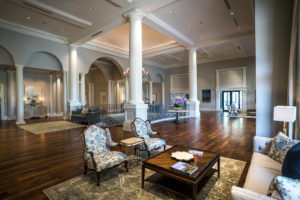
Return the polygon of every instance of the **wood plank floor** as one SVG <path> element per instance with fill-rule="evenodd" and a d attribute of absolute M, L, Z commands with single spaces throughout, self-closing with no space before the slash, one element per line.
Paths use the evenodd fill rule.
<path fill-rule="evenodd" d="M 83 160 L 82 153 L 81 134 L 84 128 L 75 129 L 50 133 L 35 135 L 19 128 L 14 123 L 14 121 L 2 121 L 0 125 L 0 199 L 47 199 L 42 190 L 79 175 L 83 174 Z M 236 118 L 230 119 L 219 112 L 201 112 L 201 117 L 197 119 L 185 119 L 185 123 L 177 125 L 171 122 L 164 122 L 153 125 L 153 130 L 160 132 L 169 145 L 183 145 L 201 149 L 220 152 L 221 156 L 242 160 L 248 162 L 238 186 L 243 186 L 248 169 L 253 147 L 253 138 L 255 134 L 255 119 L 246 119 Z M 113 139 L 117 142 L 124 138 L 130 137 L 132 133 L 123 132 L 121 127 L 110 128 Z M 27 123 L 32 123 L 61 120 L 60 118 L 50 118 L 46 119 L 26 120 Z"/>

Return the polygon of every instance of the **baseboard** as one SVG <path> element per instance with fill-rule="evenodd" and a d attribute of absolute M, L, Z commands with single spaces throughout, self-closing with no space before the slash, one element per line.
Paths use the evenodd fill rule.
<path fill-rule="evenodd" d="M 218 110 L 215 108 L 201 108 L 200 106 L 200 111 L 212 111 L 216 112 L 217 111 L 221 111 L 223 110 Z"/>

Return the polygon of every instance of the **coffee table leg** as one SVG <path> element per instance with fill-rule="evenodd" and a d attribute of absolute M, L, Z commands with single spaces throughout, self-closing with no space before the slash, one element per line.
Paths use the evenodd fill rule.
<path fill-rule="evenodd" d="M 218 179 L 220 176 L 220 157 L 218 160 Z"/>
<path fill-rule="evenodd" d="M 144 188 L 144 180 L 145 172 L 145 168 L 146 167 L 142 166 L 142 186 L 140 187 Z"/>
<path fill-rule="evenodd" d="M 193 198 L 191 199 L 196 200 L 197 198 L 197 192 L 198 188 L 197 190 L 197 184 L 193 184 Z"/>

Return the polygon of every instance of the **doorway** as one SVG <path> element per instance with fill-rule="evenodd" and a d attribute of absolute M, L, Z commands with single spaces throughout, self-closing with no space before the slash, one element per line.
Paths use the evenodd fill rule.
<path fill-rule="evenodd" d="M 223 91 L 222 94 L 222 107 L 224 112 L 228 111 L 228 106 L 233 104 L 234 106 L 235 104 L 236 108 L 241 109 L 241 92 L 239 91 Z"/>

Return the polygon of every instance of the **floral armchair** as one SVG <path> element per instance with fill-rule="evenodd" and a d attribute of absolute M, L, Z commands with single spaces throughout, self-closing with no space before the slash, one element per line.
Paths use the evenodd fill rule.
<path fill-rule="evenodd" d="M 149 159 L 150 157 L 150 152 L 153 150 L 160 149 L 158 148 L 164 147 L 164 151 L 166 148 L 166 142 L 164 139 L 158 138 L 152 138 L 149 136 L 154 135 L 160 135 L 159 133 L 155 132 L 152 130 L 150 121 L 148 120 L 145 121 L 139 118 L 136 118 L 131 124 L 131 128 L 136 137 L 139 137 L 144 139 L 144 146 L 139 150 L 143 151 L 147 151 Z"/>
<path fill-rule="evenodd" d="M 111 151 L 109 146 L 116 146 L 119 144 L 113 142 L 110 133 L 108 129 L 104 130 L 97 126 L 93 125 L 84 131 L 83 137 L 84 145 L 84 166 L 85 170 L 84 174 L 86 175 L 88 170 L 96 171 L 97 177 L 97 185 L 100 186 L 100 172 L 104 170 L 119 166 L 119 165 L 123 163 L 128 173 L 128 164 L 127 157 L 124 153 L 117 151 Z"/>

